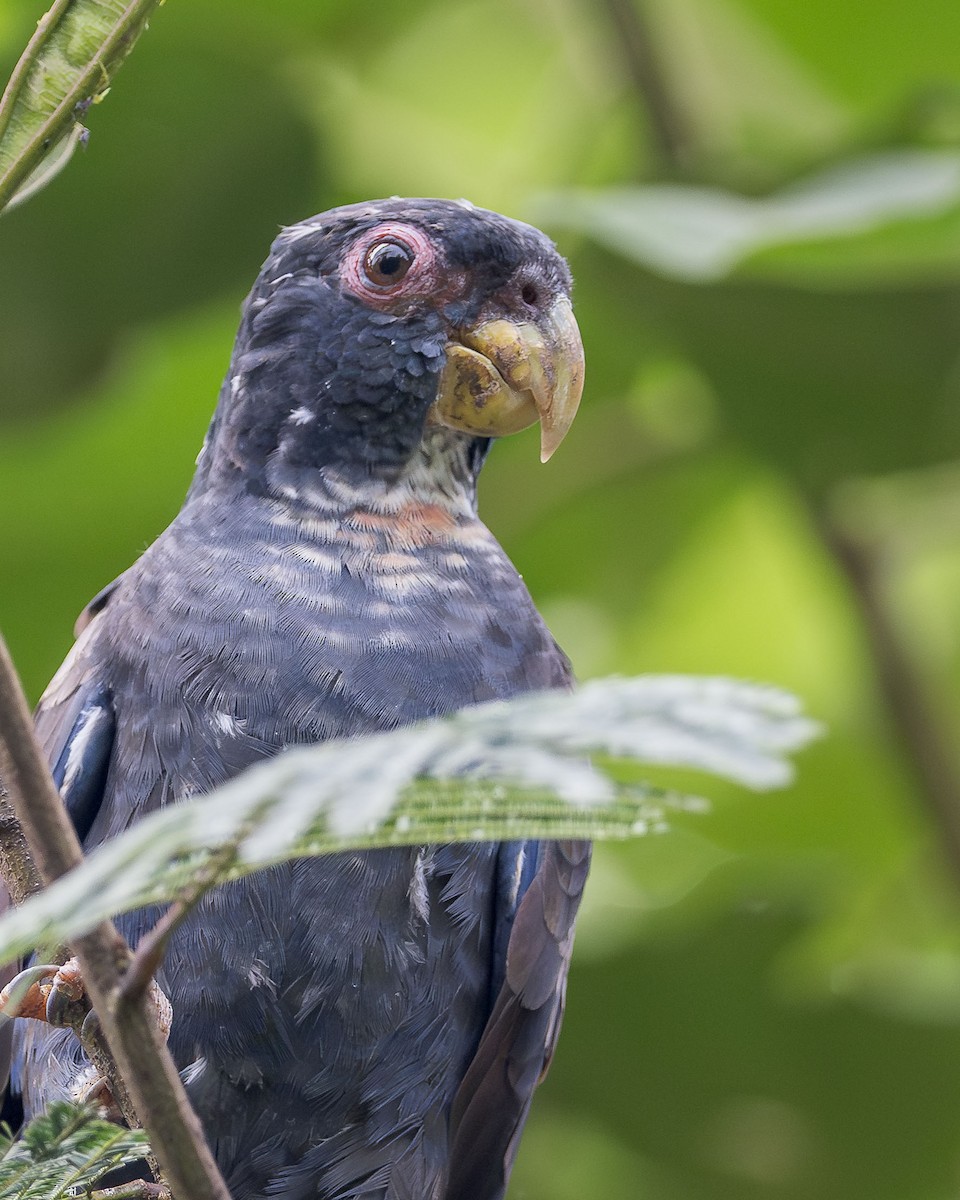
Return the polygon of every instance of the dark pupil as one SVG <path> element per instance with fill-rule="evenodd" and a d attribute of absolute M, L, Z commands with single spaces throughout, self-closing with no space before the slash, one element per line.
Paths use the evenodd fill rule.
<path fill-rule="evenodd" d="M 372 247 L 367 253 L 365 261 L 365 268 L 368 278 L 375 284 L 382 286 L 392 285 L 403 279 L 409 269 L 413 259 L 412 251 L 401 244 L 393 242 L 383 242 Z"/>

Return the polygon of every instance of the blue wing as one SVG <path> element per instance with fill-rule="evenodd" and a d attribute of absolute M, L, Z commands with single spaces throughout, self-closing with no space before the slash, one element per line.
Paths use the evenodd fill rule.
<path fill-rule="evenodd" d="M 95 683 L 79 693 L 76 702 L 79 708 L 52 766 L 53 777 L 79 837 L 83 841 L 93 823 L 102 802 L 115 734 L 115 716 L 108 689 L 103 684 Z"/>
<path fill-rule="evenodd" d="M 476 1052 L 453 1102 L 450 1125 L 450 1173 L 444 1200 L 502 1200 L 534 1090 L 548 1067 L 554 1049 L 562 1015 L 575 918 L 589 867 L 590 844 L 581 841 L 505 843 L 498 864 L 497 931 L 495 935 L 494 1003 Z"/>

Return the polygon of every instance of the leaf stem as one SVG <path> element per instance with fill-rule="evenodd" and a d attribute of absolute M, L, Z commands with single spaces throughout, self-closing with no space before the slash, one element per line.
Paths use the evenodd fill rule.
<path fill-rule="evenodd" d="M 40 53 L 61 18 L 73 0 L 55 0 L 54 4 L 38 21 L 37 26 L 14 70 L 0 99 L 0 140 L 6 133 L 22 86 L 31 70 L 38 60 Z"/>
<path fill-rule="evenodd" d="M 58 1191 L 53 1200 L 59 1200 L 63 1195 L 68 1194 L 82 1176 L 93 1164 L 110 1163 L 110 1151 L 117 1143 L 129 1136 L 128 1131 L 118 1125 L 115 1135 L 107 1141 L 96 1146 L 86 1160 L 77 1163 L 73 1172 L 61 1180 L 58 1186 Z M 115 1166 L 117 1157 L 115 1153 L 111 1164 Z"/>

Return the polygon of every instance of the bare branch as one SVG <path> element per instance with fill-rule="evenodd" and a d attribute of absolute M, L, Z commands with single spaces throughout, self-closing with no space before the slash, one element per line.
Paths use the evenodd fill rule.
<path fill-rule="evenodd" d="M 655 51 L 647 14 L 640 0 L 606 0 L 607 13 L 619 36 L 622 57 L 640 105 L 644 122 L 648 126 L 663 171 L 671 176 L 685 174 L 690 166 L 691 141 L 686 119 L 673 97 Z"/>
<path fill-rule="evenodd" d="M 889 603 L 885 586 L 883 552 L 828 513 L 817 512 L 817 521 L 825 543 L 846 578 L 865 627 L 882 696 L 895 734 L 912 768 L 921 794 L 939 831 L 941 848 L 958 885 L 960 885 L 960 773 L 957 761 L 927 689 L 907 647 Z"/>
<path fill-rule="evenodd" d="M 14 905 L 18 906 L 41 889 L 42 883 L 26 842 L 22 828 L 14 812 L 7 794 L 0 781 L 0 873 Z"/>
<path fill-rule="evenodd" d="M 105 1189 L 93 1191 L 90 1195 L 90 1200 L 171 1200 L 171 1195 L 168 1189 L 162 1185 L 148 1183 L 144 1181 L 133 1181 L 133 1182 Z"/>

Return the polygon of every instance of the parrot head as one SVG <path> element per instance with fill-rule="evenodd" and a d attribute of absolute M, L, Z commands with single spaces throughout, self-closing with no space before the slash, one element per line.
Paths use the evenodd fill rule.
<path fill-rule="evenodd" d="M 397 480 L 428 443 L 475 475 L 491 438 L 516 432 L 540 420 L 542 461 L 551 457 L 572 423 L 583 386 L 583 349 L 571 306 L 569 269 L 548 238 L 535 228 L 460 201 L 392 199 L 340 207 L 282 230 L 245 304 L 232 362 L 202 458 L 197 480 L 239 472 L 251 487 L 259 480 L 272 492 L 309 472 L 329 472 L 352 482 Z"/>

